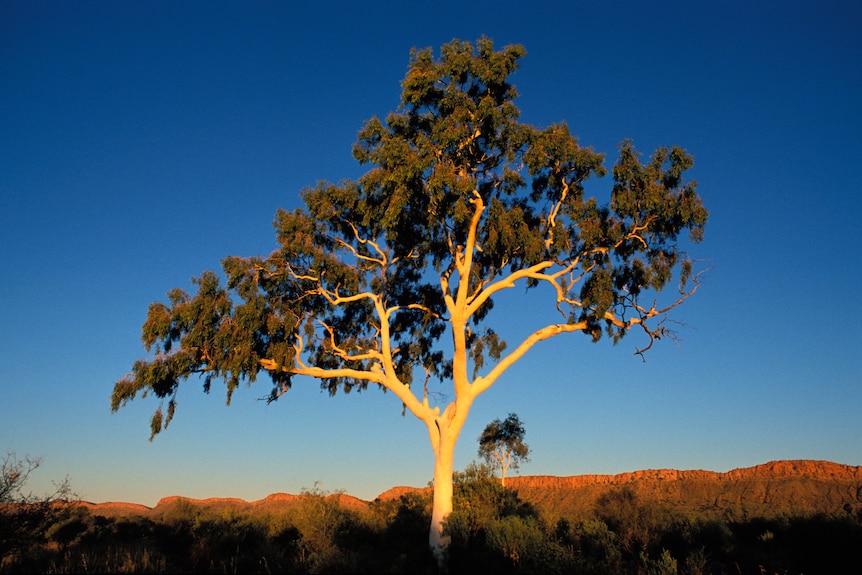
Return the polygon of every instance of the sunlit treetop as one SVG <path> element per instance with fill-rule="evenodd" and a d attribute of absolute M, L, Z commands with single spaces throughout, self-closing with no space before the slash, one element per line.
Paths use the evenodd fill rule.
<path fill-rule="evenodd" d="M 215 378 L 227 383 L 228 399 L 241 381 L 253 382 L 264 369 L 275 383 L 269 399 L 277 399 L 290 388 L 294 374 L 316 377 L 330 393 L 365 388 L 370 382 L 394 392 L 409 410 L 425 421 L 441 412 L 429 404 L 428 378 L 452 381 L 456 397 L 474 399 L 537 342 L 562 333 L 583 332 L 598 341 L 604 334 L 617 341 L 637 326 L 646 336 L 642 351 L 665 332 L 658 321 L 697 289 L 697 277 L 677 243 L 684 231 L 692 242 L 701 241 L 708 214 L 685 173 L 693 164 L 692 156 L 679 147 L 658 148 L 645 161 L 629 141 L 621 143 L 613 168 L 609 203 L 585 196 L 584 182 L 607 174 L 604 155 L 581 145 L 564 122 L 541 128 L 519 122 L 515 87 L 508 81 L 526 51 L 519 45 L 495 50 L 491 40 L 484 38 L 474 43 L 454 41 L 444 46 L 438 59 L 430 49 L 412 51 L 399 107 L 384 119 L 373 117 L 361 128 L 352 155 L 367 171 L 357 180 L 335 184 L 322 182 L 302 192 L 305 209 L 277 211 L 274 223 L 278 247 L 267 257 L 228 257 L 222 261 L 223 277 L 208 271 L 195 280 L 196 294 L 172 289 L 166 303 L 152 303 L 143 327 L 143 342 L 153 356 L 135 363 L 132 373 L 115 384 L 111 407 L 115 410 L 142 391 L 167 400 L 166 415 L 159 408 L 152 421 L 153 436 L 168 424 L 174 412 L 179 384 L 193 374 L 201 374 L 207 391 Z M 493 328 L 493 297 L 514 286 L 550 286 L 523 296 L 559 314 L 510 349 Z M 662 307 L 656 304 L 658 294 L 673 281 L 680 289 Z"/>

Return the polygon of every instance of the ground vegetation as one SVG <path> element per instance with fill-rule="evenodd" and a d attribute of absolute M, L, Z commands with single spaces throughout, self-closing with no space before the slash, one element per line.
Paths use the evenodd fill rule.
<path fill-rule="evenodd" d="M 661 501 L 645 499 L 628 486 L 611 486 L 586 513 L 561 513 L 551 506 L 524 500 L 516 489 L 502 486 L 489 466 L 476 463 L 454 474 L 454 507 L 443 528 L 451 540 L 444 568 L 451 573 L 630 575 L 812 575 L 862 570 L 862 513 L 849 508 L 830 513 L 789 511 L 780 506 L 745 515 L 729 512 L 722 516 L 664 505 Z M 428 489 L 406 490 L 396 497 L 381 498 L 360 506 L 315 486 L 277 506 L 233 507 L 174 498 L 147 515 L 133 512 L 106 516 L 80 504 L 30 530 L 25 547 L 5 548 L 0 556 L 0 573 L 315 573 L 438 574 L 441 568 L 427 544 L 427 525 L 431 515 L 432 497 Z M 17 526 L 20 516 L 3 515 L 4 526 Z"/>

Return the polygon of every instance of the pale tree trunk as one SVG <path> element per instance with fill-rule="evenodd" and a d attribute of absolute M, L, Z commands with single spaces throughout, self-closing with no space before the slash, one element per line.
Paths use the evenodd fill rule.
<path fill-rule="evenodd" d="M 439 566 L 443 566 L 445 561 L 445 554 L 451 538 L 443 533 L 444 522 L 453 509 L 453 464 L 454 448 L 456 437 L 446 438 L 442 437 L 435 452 L 435 460 L 433 486 L 432 516 L 429 537 L 429 543 Z"/>
<path fill-rule="evenodd" d="M 433 488 L 432 517 L 429 536 L 429 544 L 442 572 L 446 571 L 446 554 L 450 540 L 443 532 L 445 521 L 453 509 L 453 471 L 454 449 L 473 399 L 467 400 L 450 404 L 442 415 L 427 421 L 431 443 L 435 457 Z"/>
<path fill-rule="evenodd" d="M 509 457 L 507 453 L 501 451 L 498 446 L 497 455 L 498 462 L 500 466 L 501 476 L 501 486 L 505 488 L 506 482 L 506 475 L 510 464 Z"/>

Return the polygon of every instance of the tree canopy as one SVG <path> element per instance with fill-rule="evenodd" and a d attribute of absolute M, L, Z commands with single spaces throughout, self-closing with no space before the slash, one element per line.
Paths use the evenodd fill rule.
<path fill-rule="evenodd" d="M 642 352 L 665 333 L 658 319 L 692 294 L 698 286 L 692 264 L 677 244 L 684 230 L 693 242 L 701 241 L 707 214 L 692 182 L 683 178 L 694 158 L 680 147 L 661 147 L 644 160 L 629 140 L 619 146 L 608 203 L 585 195 L 584 184 L 590 177 L 607 175 L 604 155 L 580 144 L 564 122 L 541 128 L 519 122 L 516 87 L 509 80 L 526 51 L 518 44 L 497 50 L 488 37 L 473 43 L 456 40 L 443 46 L 437 59 L 431 49 L 412 51 L 399 106 L 384 119 L 373 117 L 361 128 L 352 156 L 368 170 L 356 181 L 322 182 L 301 192 L 305 209 L 279 210 L 274 222 L 278 247 L 267 256 L 224 258 L 221 275 L 209 270 L 194 280 L 196 294 L 171 289 L 167 302 L 151 304 L 141 339 L 152 357 L 135 362 L 131 373 L 115 384 L 111 404 L 114 411 L 141 392 L 163 400 L 151 421 L 152 437 L 167 427 L 173 417 L 180 383 L 199 373 L 208 392 L 214 379 L 226 382 L 228 402 L 240 382 L 254 382 L 262 370 L 274 383 L 268 399 L 276 400 L 293 386 L 295 376 L 314 376 L 330 394 L 376 385 L 394 393 L 405 408 L 426 424 L 438 460 L 448 460 L 472 402 L 538 342 L 560 334 L 582 332 L 596 341 L 607 335 L 615 342 L 637 327 L 646 334 Z M 536 299 L 558 315 L 510 347 L 491 325 L 494 297 L 516 286 L 533 287 L 550 286 Z M 432 377 L 453 384 L 454 401 L 434 406 L 427 385 Z M 657 294 L 675 280 L 680 291 L 664 305 L 657 305 Z"/>
<path fill-rule="evenodd" d="M 502 486 L 505 485 L 505 477 L 510 468 L 518 470 L 521 462 L 528 462 L 530 449 L 524 440 L 526 433 L 524 425 L 516 413 L 510 413 L 504 420 L 496 419 L 487 425 L 478 439 L 479 443 L 478 453 L 490 466 L 500 468 Z"/>

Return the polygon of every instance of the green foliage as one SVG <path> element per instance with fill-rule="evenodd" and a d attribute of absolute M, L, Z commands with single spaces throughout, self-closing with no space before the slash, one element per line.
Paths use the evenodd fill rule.
<path fill-rule="evenodd" d="M 492 571 L 499 573 L 515 572 L 532 573 L 567 573 L 573 562 L 559 542 L 550 538 L 536 508 L 520 499 L 515 491 L 505 488 L 495 479 L 489 466 L 472 463 L 462 472 L 455 474 L 455 508 L 446 521 L 445 532 L 452 537 L 449 549 L 450 569 L 454 572 Z"/>
<path fill-rule="evenodd" d="M 415 374 L 470 382 L 490 363 L 502 360 L 508 345 L 491 326 L 470 329 L 490 319 L 495 294 L 518 283 L 528 288 L 545 283 L 557 295 L 547 301 L 548 312 L 562 311 L 565 323 L 516 348 L 515 360 L 536 341 L 567 331 L 583 331 L 597 341 L 606 333 L 616 341 L 634 327 L 643 327 L 650 343 L 665 334 L 661 326 L 648 327 L 649 320 L 670 310 L 695 291 L 689 285 L 696 276 L 677 243 L 686 229 L 692 242 L 701 240 L 708 214 L 684 173 L 693 165 L 692 156 L 679 147 L 660 147 L 644 163 L 631 142 L 621 144 L 608 201 L 584 197 L 584 182 L 607 174 L 604 155 L 580 144 L 564 122 L 541 128 L 520 122 L 512 76 L 526 52 L 520 45 L 497 48 L 484 36 L 474 43 L 455 40 L 443 46 L 437 58 L 430 49 L 412 51 L 398 108 L 383 119 L 372 116 L 359 131 L 352 155 L 367 171 L 356 180 L 335 185 L 324 181 L 301 192 L 305 209 L 279 210 L 274 219 L 277 247 L 268 257 L 228 257 L 223 260 L 221 277 L 210 270 L 193 279 L 195 294 L 170 289 L 167 303 L 152 303 L 142 329 L 142 342 L 153 357 L 135 363 L 130 374 L 115 383 L 110 405 L 114 411 L 138 395 L 154 394 L 161 401 L 151 421 L 151 438 L 172 422 L 179 384 L 197 373 L 208 392 L 214 379 L 226 382 L 228 402 L 240 382 L 254 382 L 263 369 L 274 383 L 268 399 L 275 400 L 290 388 L 294 375 L 315 376 L 329 393 L 365 389 L 370 383 L 392 389 L 420 419 L 429 419 L 427 387 L 415 401 L 406 396 Z M 662 291 L 677 276 L 680 282 L 681 296 L 664 309 L 639 303 L 642 293 Z M 447 329 L 461 342 L 452 356 Z"/>
<path fill-rule="evenodd" d="M 662 535 L 673 525 L 674 517 L 664 509 L 651 501 L 641 502 L 631 489 L 625 487 L 602 494 L 596 505 L 596 515 L 615 532 L 621 550 L 625 557 L 632 559 L 639 558 L 642 554 L 654 551 Z"/>
<path fill-rule="evenodd" d="M 62 550 L 84 539 L 87 534 L 89 527 L 89 512 L 84 508 L 77 508 L 70 511 L 66 517 L 58 518 L 54 518 L 45 531 L 45 537 L 50 541 L 56 542 Z"/>
<path fill-rule="evenodd" d="M 549 573 L 560 570 L 558 563 L 564 556 L 562 552 L 556 553 L 558 547 L 552 542 L 546 541 L 546 535 L 536 517 L 523 517 L 516 515 L 506 515 L 489 523 L 485 528 L 485 543 L 491 552 L 508 561 L 512 570 L 524 572 Z"/>
<path fill-rule="evenodd" d="M 431 498 L 429 492 L 411 492 L 389 501 L 376 500 L 372 504 L 372 508 L 381 521 L 382 527 L 380 543 L 391 555 L 391 572 L 408 572 L 422 565 L 433 566 L 434 560 L 427 544 L 428 526 L 431 516 Z"/>
<path fill-rule="evenodd" d="M 514 491 L 506 489 L 494 478 L 492 468 L 485 464 L 470 463 L 463 472 L 454 472 L 454 491 L 453 512 L 447 520 L 447 528 L 454 538 L 458 537 L 457 532 L 466 538 L 473 537 L 479 529 L 490 521 L 508 514 L 529 514 L 535 512 L 532 508 L 520 501 Z"/>
<path fill-rule="evenodd" d="M 641 560 L 644 566 L 643 571 L 645 575 L 678 575 L 678 562 L 673 557 L 668 550 L 662 549 L 661 554 L 656 559 L 651 559 L 646 552 L 641 552 Z"/>
<path fill-rule="evenodd" d="M 504 486 L 507 471 L 511 468 L 517 470 L 522 462 L 528 462 L 529 446 L 524 442 L 525 428 L 516 413 L 510 413 L 505 420 L 496 419 L 487 425 L 478 439 L 479 443 L 478 453 L 489 465 L 500 469 L 501 479 Z"/>
<path fill-rule="evenodd" d="M 622 568 L 622 554 L 619 547 L 618 537 L 616 533 L 610 530 L 604 522 L 598 519 L 584 521 L 577 530 L 575 541 L 585 568 L 591 573 L 603 573 L 620 572 Z"/>
<path fill-rule="evenodd" d="M 316 483 L 313 488 L 303 490 L 301 502 L 287 513 L 287 519 L 299 530 L 299 560 L 308 564 L 311 571 L 323 573 L 341 570 L 352 561 L 349 542 L 351 533 L 358 522 L 358 516 L 339 505 L 337 496 L 323 490 Z"/>

